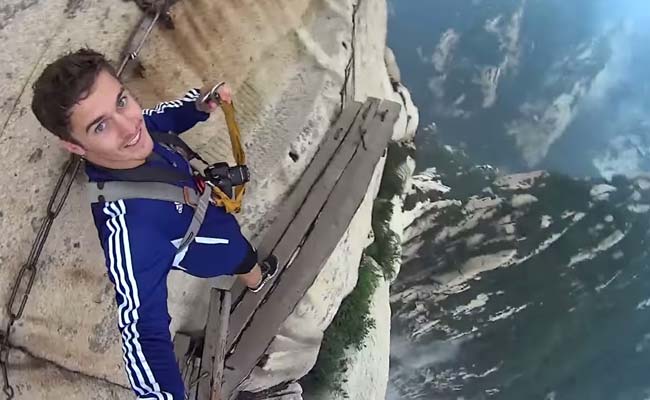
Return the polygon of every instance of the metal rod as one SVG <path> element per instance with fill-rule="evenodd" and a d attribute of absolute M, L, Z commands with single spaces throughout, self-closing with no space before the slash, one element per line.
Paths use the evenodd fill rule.
<path fill-rule="evenodd" d="M 120 77 L 123 72 L 129 61 L 134 60 L 138 55 L 151 32 L 153 28 L 160 16 L 161 12 L 159 9 L 156 13 L 152 20 L 149 24 L 143 36 L 134 50 L 127 53 L 122 62 L 117 72 L 117 76 Z M 141 20 L 140 24 L 148 18 L 146 14 Z"/>

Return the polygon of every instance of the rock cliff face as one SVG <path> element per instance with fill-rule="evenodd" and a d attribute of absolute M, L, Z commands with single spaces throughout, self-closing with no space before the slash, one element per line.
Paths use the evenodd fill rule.
<path fill-rule="evenodd" d="M 328 127 L 345 103 L 370 96 L 411 102 L 407 91 L 395 92 L 384 62 L 386 31 L 386 6 L 384 0 L 342 0 L 220 1 L 180 1 L 171 9 L 176 29 L 167 31 L 156 28 L 141 54 L 143 77 L 128 77 L 126 83 L 145 106 L 181 95 L 187 88 L 200 86 L 203 82 L 225 80 L 233 86 L 238 115 L 253 176 L 244 210 L 238 217 L 245 233 L 253 240 L 261 235 L 274 217 L 274 210 L 302 174 Z M 64 52 L 86 45 L 102 51 L 115 61 L 141 13 L 134 4 L 122 2 L 107 4 L 97 0 L 74 1 L 56 0 L 45 2 L 11 0 L 0 12 L 0 40 L 8 45 L 0 60 L 0 164 L 5 191 L 0 194 L 0 226 L 5 234 L 0 241 L 0 299 L 7 299 L 11 284 L 28 252 L 62 164 L 67 157 L 40 126 L 30 112 L 30 86 L 45 65 Z M 116 325 L 116 307 L 81 183 L 85 179 L 80 173 L 41 257 L 38 276 L 24 317 L 13 331 L 13 342 L 24 350 L 12 352 L 12 380 L 17 384 L 18 398 L 87 399 L 92 392 L 96 399 L 129 398 Z M 371 207 L 384 163 L 380 160 L 365 200 L 317 282 L 287 321 L 271 346 L 269 362 L 254 373 L 247 386 L 252 391 L 298 378 L 312 367 L 323 331 L 333 317 L 342 298 L 354 287 L 361 252 L 369 240 Z M 169 278 L 169 306 L 173 319 L 171 331 L 202 327 L 207 309 L 208 282 L 173 272 Z M 217 115 L 187 134 L 187 140 L 213 161 L 230 158 L 224 119 Z M 413 131 L 413 119 L 405 111 L 395 127 L 395 140 Z M 68 376 L 70 384 L 60 385 L 61 376 Z"/>

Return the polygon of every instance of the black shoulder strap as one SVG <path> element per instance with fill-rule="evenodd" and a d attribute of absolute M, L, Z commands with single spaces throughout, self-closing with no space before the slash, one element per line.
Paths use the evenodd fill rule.
<path fill-rule="evenodd" d="M 151 137 L 154 141 L 165 145 L 170 146 L 177 151 L 185 158 L 189 161 L 193 159 L 197 159 L 207 164 L 199 154 L 195 152 L 192 148 L 177 135 L 172 133 L 150 132 Z"/>
<path fill-rule="evenodd" d="M 175 184 L 180 181 L 186 181 L 192 177 L 174 168 L 167 168 L 149 165 L 144 165 L 130 169 L 110 169 L 98 166 L 94 167 L 108 172 L 114 177 L 116 181 L 137 182 L 153 182 Z M 189 161 L 196 158 L 203 161 L 201 157 L 196 153 L 181 139 L 177 135 L 169 133 L 151 132 L 152 139 L 156 142 L 171 147 Z M 152 156 L 157 155 L 153 152 Z"/>

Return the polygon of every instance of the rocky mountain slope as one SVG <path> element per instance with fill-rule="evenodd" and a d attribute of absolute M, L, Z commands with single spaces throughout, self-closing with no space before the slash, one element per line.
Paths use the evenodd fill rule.
<path fill-rule="evenodd" d="M 647 365 L 647 331 L 648 261 L 647 245 L 650 204 L 650 179 L 578 180 L 544 172 L 504 175 L 489 166 L 472 166 L 461 151 L 437 146 L 434 167 L 414 177 L 404 203 L 403 267 L 391 290 L 392 324 L 391 368 L 388 399 L 577 399 L 589 392 L 589 399 L 611 399 L 623 392 L 639 397 L 648 390 L 640 370 Z"/>

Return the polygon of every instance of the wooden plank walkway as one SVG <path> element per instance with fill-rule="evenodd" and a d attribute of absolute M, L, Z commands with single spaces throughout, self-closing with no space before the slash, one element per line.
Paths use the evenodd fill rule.
<path fill-rule="evenodd" d="M 210 312 L 212 316 L 208 319 L 201 371 L 190 375 L 199 376 L 197 400 L 234 399 L 237 395 L 239 385 L 245 380 L 264 354 L 280 327 L 312 284 L 349 225 L 365 195 L 376 165 L 386 148 L 400 111 L 400 104 L 370 98 L 363 104 L 356 102 L 345 108 L 337 121 L 330 129 L 309 166 L 290 195 L 258 246 L 259 256 L 264 257 L 271 253 L 278 257 L 280 272 L 260 293 L 252 294 L 237 283 L 231 290 L 234 301 L 231 310 L 228 334 L 225 340 L 225 365 L 220 397 L 206 389 L 211 379 L 216 385 L 212 385 L 216 391 L 220 376 L 214 372 L 219 357 L 215 355 L 216 339 L 207 337 L 218 330 L 215 321 L 219 319 L 212 308 L 221 307 L 215 299 L 211 300 Z M 211 378 L 201 379 L 207 370 Z"/>
<path fill-rule="evenodd" d="M 367 110 L 368 105 L 356 102 L 344 109 L 334 125 L 328 130 L 313 159 L 288 198 L 282 202 L 283 206 L 278 215 L 273 221 L 269 229 L 265 234 L 257 247 L 261 260 L 269 255 L 275 247 L 288 227 L 295 217 L 300 207 L 304 203 L 308 193 L 329 163 L 334 154 L 347 136 L 359 114 Z M 243 295 L 247 292 L 241 282 L 236 281 L 231 290 L 233 294 L 234 308 L 239 305 Z M 230 348 L 234 340 L 242 331 L 229 334 L 228 345 Z M 238 323 L 243 327 L 246 323 Z"/>
<path fill-rule="evenodd" d="M 329 194 L 344 170 L 360 142 L 359 136 L 351 133 L 358 131 L 360 126 L 366 121 L 365 117 L 371 112 L 375 112 L 379 101 L 373 99 L 362 106 L 358 104 L 354 104 L 354 109 L 360 107 L 360 112 L 344 113 L 334 128 L 329 131 L 328 138 L 332 138 L 335 142 L 324 148 L 323 154 L 319 156 L 320 150 L 314 158 L 319 162 L 313 169 L 311 163 L 305 174 L 307 179 L 300 179 L 296 189 L 289 197 L 279 216 L 272 224 L 269 230 L 264 236 L 259 247 L 261 258 L 272 252 L 279 260 L 280 271 L 279 276 L 300 243 L 300 239 L 306 234 Z M 245 300 L 238 304 L 231 314 L 231 328 L 228 336 L 227 345 L 232 352 L 234 344 L 272 286 L 271 284 L 257 294 L 246 292 Z"/>
<path fill-rule="evenodd" d="M 400 106 L 396 103 L 370 99 L 355 119 L 344 140 L 324 172 L 312 187 L 297 213 L 277 245 L 272 251 L 291 272 L 280 275 L 273 286 L 273 293 L 279 294 L 260 304 L 257 298 L 245 299 L 231 316 L 232 332 L 236 331 L 239 321 L 234 318 L 238 308 L 250 312 L 246 307 L 253 303 L 257 303 L 241 336 L 232 344 L 234 351 L 226 360 L 225 380 L 223 390 L 225 396 L 234 396 L 239 385 L 250 373 L 262 356 L 280 327 L 312 284 L 349 225 L 365 195 L 375 167 L 387 146 L 393 131 L 394 124 L 399 114 Z"/>

